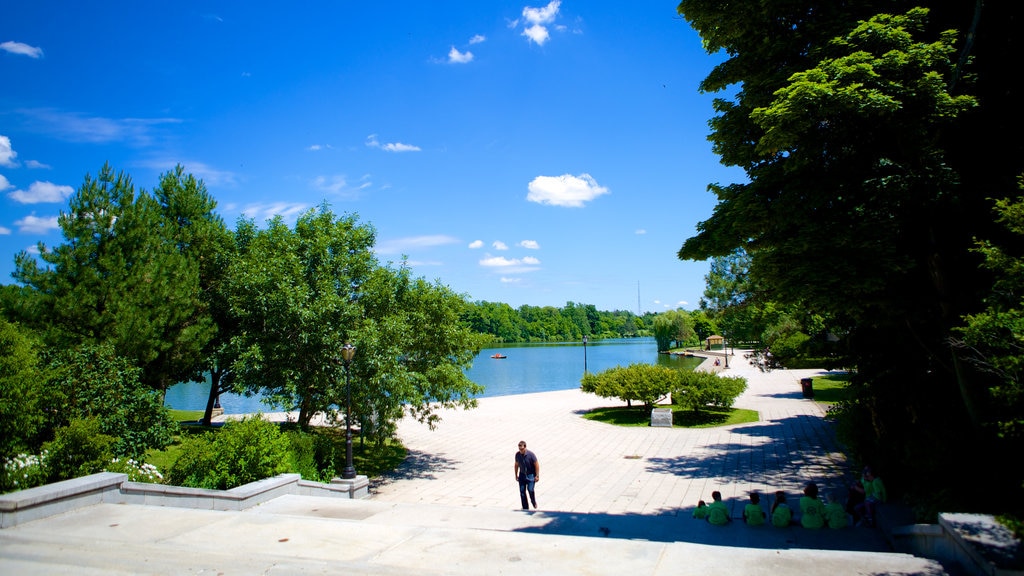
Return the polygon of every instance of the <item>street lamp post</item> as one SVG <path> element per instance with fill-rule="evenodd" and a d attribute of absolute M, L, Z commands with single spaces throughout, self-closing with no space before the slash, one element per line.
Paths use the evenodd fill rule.
<path fill-rule="evenodd" d="M 588 341 L 588 336 L 584 335 L 582 339 L 584 351 L 584 372 L 586 375 L 587 371 L 587 353 L 586 348 Z"/>
<path fill-rule="evenodd" d="M 354 356 L 355 348 L 350 343 L 346 343 L 341 349 L 342 359 L 344 364 L 346 381 L 346 465 L 342 472 L 342 479 L 352 479 L 356 477 L 356 471 L 353 462 L 352 431 L 351 426 L 351 396 L 350 373 L 350 364 Z"/>

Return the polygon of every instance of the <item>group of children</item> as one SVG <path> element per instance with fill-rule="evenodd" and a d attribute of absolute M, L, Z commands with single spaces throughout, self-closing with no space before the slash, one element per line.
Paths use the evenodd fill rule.
<path fill-rule="evenodd" d="M 756 491 L 750 493 L 748 502 L 743 509 L 742 519 L 747 525 L 754 526 L 763 525 L 770 522 L 774 527 L 785 527 L 796 524 L 811 529 L 827 527 L 838 529 L 850 525 L 852 518 L 836 494 L 824 494 L 824 500 L 820 499 L 818 486 L 813 481 L 806 485 L 798 504 L 799 519 L 794 521 L 794 511 L 786 501 L 786 494 L 782 491 L 776 491 L 769 512 L 765 512 L 760 503 L 760 495 Z M 693 513 L 693 518 L 704 519 L 715 525 L 725 525 L 732 521 L 727 505 L 723 502 L 720 491 L 713 491 L 710 505 L 701 499 Z"/>

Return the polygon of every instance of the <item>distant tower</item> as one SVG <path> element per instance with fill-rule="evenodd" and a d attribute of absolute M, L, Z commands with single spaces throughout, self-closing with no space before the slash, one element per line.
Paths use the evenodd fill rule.
<path fill-rule="evenodd" d="M 641 304 L 639 303 L 641 302 L 640 297 L 640 283 L 638 280 L 637 285 L 637 304 L 638 308 L 637 317 L 642 316 Z"/>

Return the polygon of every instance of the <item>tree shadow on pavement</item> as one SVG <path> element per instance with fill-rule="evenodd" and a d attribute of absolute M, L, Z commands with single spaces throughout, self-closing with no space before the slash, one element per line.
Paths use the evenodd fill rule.
<path fill-rule="evenodd" d="M 376 488 L 388 485 L 401 480 L 428 479 L 436 479 L 441 473 L 457 469 L 459 462 L 446 457 L 414 450 L 409 450 L 405 459 L 395 470 L 372 480 L 370 487 L 371 491 Z"/>

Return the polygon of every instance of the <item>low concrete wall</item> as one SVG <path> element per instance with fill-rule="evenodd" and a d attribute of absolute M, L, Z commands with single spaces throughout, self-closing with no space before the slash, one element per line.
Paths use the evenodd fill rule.
<path fill-rule="evenodd" d="M 891 531 L 891 540 L 896 551 L 959 565 L 971 576 L 1024 576 L 1020 557 L 1020 544 L 1008 529 L 998 524 L 992 516 L 980 514 L 957 514 L 939 513 L 938 524 L 919 524 L 896 527 Z"/>
<path fill-rule="evenodd" d="M 347 480 L 334 479 L 330 485 L 302 480 L 298 474 L 285 474 L 251 483 L 228 490 L 214 490 L 127 481 L 127 474 L 105 472 L 11 493 L 0 495 L 0 528 L 5 528 L 90 505 L 102 503 L 123 503 L 216 510 L 242 510 L 285 495 L 301 495 L 361 499 L 369 498 L 369 483 L 366 475 Z"/>

